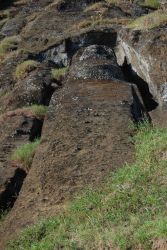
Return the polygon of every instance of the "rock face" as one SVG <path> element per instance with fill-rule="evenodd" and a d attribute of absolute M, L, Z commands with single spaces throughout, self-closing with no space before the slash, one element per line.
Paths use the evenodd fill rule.
<path fill-rule="evenodd" d="M 81 190 L 87 185 L 97 185 L 109 171 L 114 170 L 132 158 L 133 145 L 130 143 L 128 138 L 133 134 L 133 129 L 129 128 L 129 124 L 133 114 L 136 113 L 136 118 L 141 119 L 144 114 L 144 109 L 134 86 L 130 84 L 116 80 L 107 81 L 87 80 L 70 80 L 69 78 L 65 88 L 58 93 L 54 93 L 49 109 L 48 116 L 45 122 L 43 130 L 42 143 L 35 157 L 32 167 L 26 180 L 20 195 L 11 214 L 9 215 L 5 230 L 7 232 L 16 231 L 26 224 L 34 222 L 39 216 L 52 215 L 58 210 L 59 204 L 64 203 L 70 199 L 76 191 Z"/>
<path fill-rule="evenodd" d="M 28 76 L 24 79 L 20 79 L 15 85 L 15 87 L 11 90 L 7 96 L 4 96 L 2 101 L 3 103 L 3 109 L 8 110 L 12 110 L 26 106 L 35 104 L 42 105 L 48 105 L 50 101 L 50 99 L 55 89 L 56 88 L 51 85 L 55 83 L 54 82 L 51 76 L 51 70 L 44 67 L 40 67 L 40 66 L 34 71 L 30 72 Z"/>
<path fill-rule="evenodd" d="M 167 77 L 166 68 L 167 42 L 166 23 L 160 27 L 145 31 L 130 30 L 126 26 L 131 19 L 148 13 L 152 9 L 144 8 L 129 1 L 121 1 L 110 5 L 103 1 L 89 0 L 65 0 L 61 1 L 43 0 L 28 0 L 26 1 L 0 1 L 2 10 L 8 9 L 11 14 L 7 18 L 0 20 L 0 41 L 4 38 L 15 35 L 17 39 L 16 51 L 9 47 L 4 59 L 1 58 L 4 49 L 0 42 L 0 50 L 0 209 L 5 210 L 9 198 L 14 196 L 16 190 L 19 198 L 11 201 L 10 211 L 1 226 L 0 232 L 1 238 L 0 249 L 5 249 L 5 243 L 23 228 L 40 219 L 61 212 L 65 204 L 78 192 L 82 190 L 87 186 L 97 186 L 110 171 L 114 171 L 127 162 L 133 161 L 134 146 L 128 139 L 134 135 L 134 129 L 129 126 L 130 122 L 136 123 L 141 122 L 146 118 L 150 120 L 154 111 L 158 113 L 161 118 L 167 116 L 162 115 L 157 108 L 158 104 L 165 109 L 167 101 Z M 29 173 L 21 166 L 12 166 L 9 154 L 19 146 L 29 141 L 33 141 L 36 136 L 41 137 L 41 144 L 36 152 Z M 35 60 L 37 67 L 18 80 L 15 75 L 17 65 L 28 60 Z M 31 104 L 50 106 L 43 125 L 43 118 L 39 120 L 32 113 Z M 66 71 L 65 67 L 69 68 L 67 76 L 61 83 L 56 79 L 59 75 L 64 79 L 63 75 Z M 55 73 L 55 79 L 53 78 L 53 69 Z"/>
<path fill-rule="evenodd" d="M 167 61 L 163 58 L 167 58 L 167 34 L 166 30 L 167 28 L 166 26 L 163 28 L 158 28 L 151 30 L 143 32 L 130 30 L 126 29 L 123 30 L 119 33 L 118 44 L 116 51 L 117 58 L 119 65 L 123 65 L 126 59 L 127 64 L 130 64 L 134 72 L 148 83 L 150 92 L 158 102 L 161 106 L 166 105 L 167 97 L 166 99 L 167 93 L 167 70 L 166 72 L 167 65 Z"/>
<path fill-rule="evenodd" d="M 22 166 L 17 163 L 11 164 L 11 156 L 14 151 L 15 150 L 22 145 L 35 138 L 39 135 L 40 124 L 42 124 L 42 118 L 38 119 L 34 117 L 29 109 L 19 109 L 14 112 L 8 112 L 0 116 L 0 211 L 4 211 L 12 207 L 14 203 L 21 188 L 24 179 L 26 175 L 27 170 Z M 38 131 L 35 131 L 35 127 L 39 126 L 38 127 Z"/>
<path fill-rule="evenodd" d="M 123 79 L 123 74 L 121 70 L 117 64 L 115 56 L 113 50 L 105 46 L 93 45 L 90 46 L 79 50 L 73 59 L 72 66 L 70 72 L 70 76 L 76 79 L 98 79 L 100 80 L 105 79 L 107 80 L 115 78 L 116 79 Z"/>

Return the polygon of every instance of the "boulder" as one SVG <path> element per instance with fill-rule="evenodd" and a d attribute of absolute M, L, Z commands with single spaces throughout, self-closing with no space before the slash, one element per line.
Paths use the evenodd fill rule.
<path fill-rule="evenodd" d="M 167 56 L 167 39 L 166 26 L 162 28 L 161 27 L 150 30 L 144 31 L 140 31 L 127 29 L 123 29 L 119 34 L 118 39 L 118 45 L 115 51 L 116 53 L 118 63 L 123 66 L 126 61 L 130 65 L 133 71 L 148 84 L 151 93 L 156 101 L 162 106 L 164 105 L 167 106 L 166 98 L 167 76 L 167 72 L 166 70 L 167 66 L 167 62 L 165 59 Z"/>
<path fill-rule="evenodd" d="M 124 77 L 122 72 L 120 68 L 117 64 L 115 56 L 113 51 L 110 47 L 96 45 L 92 45 L 85 48 L 80 49 L 76 54 L 73 59 L 72 61 L 72 65 L 70 68 L 70 72 L 69 74 L 71 78 L 78 79 L 105 79 L 107 80 L 115 78 L 118 79 L 123 79 Z"/>
<path fill-rule="evenodd" d="M 29 73 L 28 76 L 23 79 L 21 79 L 17 82 L 12 90 L 6 95 L 2 98 L 3 108 L 3 110 L 13 110 L 17 108 L 21 108 L 27 106 L 34 105 L 32 104 L 43 105 L 49 105 L 50 99 L 55 89 L 56 88 L 52 86 L 53 80 L 51 74 L 51 70 L 48 68 L 44 68 L 46 67 L 39 66 L 37 69 Z"/>

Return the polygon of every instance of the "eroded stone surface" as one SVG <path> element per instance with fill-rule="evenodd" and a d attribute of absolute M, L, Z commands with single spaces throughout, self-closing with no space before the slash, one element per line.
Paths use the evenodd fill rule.
<path fill-rule="evenodd" d="M 150 91 L 156 100 L 162 105 L 166 105 L 166 93 L 167 73 L 166 68 L 167 70 L 167 59 L 166 61 L 167 53 L 167 27 L 166 27 L 145 31 L 145 32 L 129 30 L 125 29 L 120 32 L 118 40 L 119 40 L 118 46 L 116 50 L 117 59 L 119 64 L 123 65 L 126 59 L 128 64 L 131 64 L 132 69 L 143 79 L 148 83 Z"/>
<path fill-rule="evenodd" d="M 118 79 L 122 79 L 124 78 L 123 74 L 116 61 L 116 59 L 113 51 L 111 48 L 104 46 L 95 45 L 91 45 L 91 46 L 79 50 L 76 54 L 73 59 L 71 68 L 70 69 L 70 77 L 74 78 L 75 79 L 105 79 L 107 80 L 115 78 Z"/>
<path fill-rule="evenodd" d="M 53 95 L 43 130 L 42 141 L 40 146 L 35 156 L 32 167 L 26 179 L 19 197 L 3 228 L 5 231 L 5 237 L 9 237 L 11 231 L 16 232 L 25 226 L 37 220 L 37 218 L 53 215 L 78 191 L 89 185 L 97 185 L 109 172 L 114 170 L 121 166 L 126 162 L 132 160 L 133 150 L 133 144 L 130 143 L 129 137 L 133 135 L 133 129 L 129 127 L 130 122 L 132 118 L 132 106 L 134 105 L 136 110 L 139 110 L 138 116 L 142 116 L 144 112 L 140 99 L 133 85 L 116 80 L 108 81 L 69 80 L 65 87 L 61 90 Z M 3 231 L 1 235 L 4 236 Z"/>

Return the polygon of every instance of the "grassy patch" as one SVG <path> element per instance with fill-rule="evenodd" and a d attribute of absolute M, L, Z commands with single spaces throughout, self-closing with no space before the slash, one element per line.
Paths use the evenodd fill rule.
<path fill-rule="evenodd" d="M 139 3 L 139 5 L 150 8 L 154 9 L 158 9 L 160 7 L 160 3 L 159 0 L 146 0 L 141 3 Z"/>
<path fill-rule="evenodd" d="M 7 19 L 10 17 L 10 12 L 7 10 L 2 10 L 4 11 L 0 11 L 0 20 Z"/>
<path fill-rule="evenodd" d="M 128 25 L 129 29 L 130 28 L 141 30 L 145 30 L 155 28 L 166 23 L 167 23 L 167 12 L 162 10 L 158 10 L 144 16 L 138 18 Z"/>
<path fill-rule="evenodd" d="M 17 148 L 15 152 L 12 155 L 11 160 L 14 161 L 18 162 L 19 164 L 23 165 L 23 168 L 24 166 L 27 171 L 29 169 L 32 163 L 32 162 L 36 149 L 40 143 L 40 140 L 35 140 L 34 142 L 30 142 L 23 145 Z"/>
<path fill-rule="evenodd" d="M 130 23 L 130 19 L 124 18 L 105 18 L 101 15 L 97 16 L 93 16 L 91 17 L 93 18 L 84 20 L 77 24 L 75 28 L 79 30 L 82 29 L 99 26 L 108 25 L 114 25 L 112 24 L 121 25 L 128 25 Z"/>
<path fill-rule="evenodd" d="M 95 3 L 89 6 L 84 9 L 84 12 L 95 11 L 100 11 L 101 13 L 105 12 L 108 8 L 108 4 L 104 2 L 99 2 Z"/>
<path fill-rule="evenodd" d="M 31 107 L 32 113 L 34 116 L 39 117 L 44 117 L 46 114 L 48 110 L 48 107 L 43 105 L 32 105 Z"/>
<path fill-rule="evenodd" d="M 68 67 L 62 67 L 64 68 L 56 69 L 52 69 L 52 73 L 51 71 L 53 79 L 60 81 L 63 80 L 63 79 L 65 76 L 68 70 Z"/>
<path fill-rule="evenodd" d="M 6 54 L 7 54 L 12 51 L 17 49 L 18 45 L 18 42 L 19 40 L 17 36 L 13 36 L 5 38 L 0 42 L 0 60 L 3 60 L 5 58 Z"/>
<path fill-rule="evenodd" d="M 145 249 L 151 249 L 153 240 L 163 239 L 167 239 L 167 216 L 166 212 L 167 194 L 167 135 L 167 129 L 160 129 L 151 127 L 145 125 L 140 127 L 134 139 L 136 150 L 136 162 L 132 165 L 126 165 L 114 173 L 111 173 L 107 180 L 99 187 L 95 190 L 89 189 L 80 196 L 77 196 L 64 214 L 55 218 L 49 219 L 25 230 L 18 239 L 9 243 L 8 250 L 17 250 L 22 249 L 26 250 L 35 249 L 40 249 L 51 250 L 63 248 L 64 249 L 111 249 L 116 246 L 122 249 L 136 249 L 136 247 L 141 246 Z"/>
<path fill-rule="evenodd" d="M 25 61 L 22 63 L 18 65 L 17 65 L 16 69 L 15 74 L 16 79 L 19 80 L 25 78 L 28 74 L 30 72 L 34 70 L 34 68 L 35 70 L 38 64 L 36 61 L 32 60 L 28 60 L 26 61 Z"/>

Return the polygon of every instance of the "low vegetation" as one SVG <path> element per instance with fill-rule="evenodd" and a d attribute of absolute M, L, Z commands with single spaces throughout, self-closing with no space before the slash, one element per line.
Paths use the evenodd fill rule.
<path fill-rule="evenodd" d="M 61 81 L 65 76 L 67 74 L 68 68 L 69 67 L 65 67 L 57 69 L 52 69 L 52 75 L 53 79 L 58 80 L 56 81 Z"/>
<path fill-rule="evenodd" d="M 33 142 L 30 142 L 23 145 L 17 148 L 15 152 L 12 155 L 11 160 L 17 162 L 19 164 L 20 164 L 27 170 L 29 169 L 32 163 L 32 162 L 36 149 L 40 143 L 40 140 L 38 139 Z"/>
<path fill-rule="evenodd" d="M 46 114 L 48 110 L 48 107 L 44 105 L 32 105 L 31 108 L 32 114 L 37 117 L 44 117 Z"/>
<path fill-rule="evenodd" d="M 129 24 L 128 27 L 131 28 L 141 30 L 146 30 L 150 29 L 155 28 L 166 23 L 167 23 L 167 12 L 163 10 L 158 10 L 144 16 L 142 16 L 138 18 Z"/>
<path fill-rule="evenodd" d="M 130 19 L 126 18 L 105 18 L 101 15 L 97 16 L 94 16 L 90 19 L 89 19 L 82 21 L 76 25 L 76 29 L 80 30 L 81 29 L 96 27 L 96 26 L 111 25 L 115 24 L 118 25 L 128 25 L 130 23 Z"/>
<path fill-rule="evenodd" d="M 84 13 L 85 12 L 93 11 L 91 12 L 95 11 L 98 11 L 102 13 L 106 11 L 108 8 L 108 4 L 104 2 L 99 2 L 95 3 L 91 5 L 90 5 L 84 9 Z"/>
<path fill-rule="evenodd" d="M 136 151 L 136 161 L 131 165 L 126 165 L 114 173 L 111 173 L 107 180 L 103 183 L 96 190 L 88 189 L 81 195 L 75 198 L 63 215 L 51 218 L 25 230 L 18 239 L 10 242 L 8 246 L 8 250 L 17 250 L 21 249 L 28 250 L 43 249 L 47 250 L 62 249 L 111 249 L 118 247 L 121 249 L 151 249 L 154 240 L 161 240 L 167 238 L 167 216 L 166 212 L 167 196 L 167 129 L 157 129 L 146 124 L 141 126 L 136 133 L 134 140 Z"/>
<path fill-rule="evenodd" d="M 154 9 L 158 9 L 160 7 L 160 3 L 159 0 L 144 0 L 146 1 L 141 1 L 141 4 L 139 1 L 139 5 L 146 7 L 148 7 Z"/>
<path fill-rule="evenodd" d="M 7 10 L 2 10 L 4 11 L 0 11 L 0 20 L 6 19 L 10 17 L 10 12 Z"/>
<path fill-rule="evenodd" d="M 17 65 L 16 69 L 15 74 L 16 79 L 19 80 L 25 78 L 28 74 L 29 73 L 35 69 L 37 68 L 38 63 L 36 61 L 32 60 L 27 60 L 22 63 L 18 65 Z"/>
<path fill-rule="evenodd" d="M 7 90 L 0 90 L 0 98 L 5 96 L 9 93 L 8 92 Z"/>
<path fill-rule="evenodd" d="M 6 55 L 7 54 L 12 51 L 17 49 L 19 40 L 20 39 L 16 36 L 10 36 L 12 37 L 7 37 L 3 39 L 0 43 L 0 61 L 4 59 Z"/>

